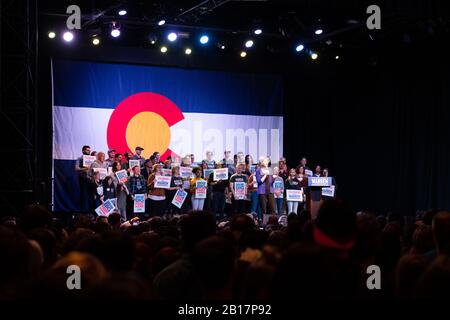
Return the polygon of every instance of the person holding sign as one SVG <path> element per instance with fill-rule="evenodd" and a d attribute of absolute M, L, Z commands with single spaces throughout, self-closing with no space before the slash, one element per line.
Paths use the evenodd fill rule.
<path fill-rule="evenodd" d="M 165 212 L 166 197 L 165 196 L 165 189 L 161 188 L 155 187 L 155 180 L 156 176 L 162 176 L 162 168 L 160 164 L 155 164 L 153 167 L 153 173 L 149 177 L 147 182 L 147 186 L 149 191 L 149 210 L 151 214 L 162 217 Z"/>
<path fill-rule="evenodd" d="M 94 210 L 99 207 L 103 202 L 103 187 L 102 183 L 100 179 L 100 173 L 98 172 L 94 172 L 91 180 L 89 183 L 89 210 L 91 213 L 96 211 Z"/>
<path fill-rule="evenodd" d="M 110 199 L 114 199 L 117 197 L 116 192 L 116 188 L 113 182 L 113 180 L 111 176 L 107 176 L 103 181 L 103 195 L 102 202 L 104 202 Z"/>
<path fill-rule="evenodd" d="M 276 167 L 273 170 L 273 182 L 272 186 L 273 190 L 274 198 L 276 206 L 276 212 L 279 216 L 283 213 L 284 187 L 284 182 L 283 178 L 279 176 L 279 169 L 280 168 Z"/>
<path fill-rule="evenodd" d="M 131 160 L 139 160 L 140 164 L 140 167 L 143 168 L 144 164 L 145 158 L 141 155 L 144 148 L 137 146 L 135 149 L 135 154 L 132 158 Z"/>
<path fill-rule="evenodd" d="M 216 165 L 216 162 L 212 159 L 213 155 L 213 152 L 210 151 L 206 151 L 206 159 L 204 161 L 206 162 L 208 169 L 214 169 Z"/>
<path fill-rule="evenodd" d="M 285 183 L 285 189 L 288 190 L 301 190 L 300 183 L 299 179 L 297 178 L 295 169 L 291 169 L 289 172 L 289 176 Z M 292 213 L 296 213 L 297 215 L 299 202 L 295 201 L 287 201 L 287 213 L 288 215 Z"/>
<path fill-rule="evenodd" d="M 174 198 L 176 194 L 178 189 L 183 189 L 183 179 L 180 174 L 180 167 L 176 166 L 175 165 L 172 169 L 172 178 L 170 187 L 166 192 L 166 199 L 171 202 L 169 203 L 168 204 L 169 213 L 173 215 L 174 214 L 179 214 L 181 213 L 181 209 L 171 203 L 172 199 Z"/>
<path fill-rule="evenodd" d="M 128 177 L 126 175 L 126 171 L 122 169 L 120 162 L 117 161 L 113 163 L 112 171 L 113 171 L 112 177 L 116 190 L 117 199 L 116 204 L 120 214 L 122 222 L 127 221 L 126 206 L 126 201 L 128 194 L 128 190 L 126 186 L 126 182 L 128 181 Z M 121 171 L 126 178 L 126 180 L 119 180 L 119 178 L 116 174 Z"/>
<path fill-rule="evenodd" d="M 254 172 L 252 173 L 251 173 L 248 179 L 248 182 L 247 186 L 251 203 L 250 204 L 250 212 L 252 213 L 256 213 L 258 214 L 258 218 L 262 221 L 261 211 L 259 208 L 258 186 L 258 184 L 256 178 L 256 173 Z"/>
<path fill-rule="evenodd" d="M 207 182 L 202 177 L 202 170 L 199 166 L 193 169 L 194 178 L 190 179 L 190 187 L 192 207 L 192 210 L 199 211 L 203 210 L 203 208 L 207 192 Z"/>
<path fill-rule="evenodd" d="M 225 193 L 228 193 L 228 184 L 229 186 L 228 178 L 223 180 L 219 180 L 215 181 L 214 178 L 214 173 L 210 175 L 208 181 L 208 185 L 212 185 L 212 211 L 217 218 L 221 219 L 224 217 L 225 203 Z M 220 160 L 216 165 L 216 169 L 220 169 L 224 168 L 224 163 Z"/>
<path fill-rule="evenodd" d="M 335 177 L 331 177 L 331 183 L 330 188 L 329 186 L 332 196 L 330 194 L 330 196 L 322 194 L 322 198 L 324 199 L 328 199 L 335 198 L 336 196 L 336 188 L 337 188 L 335 179 L 333 178 Z M 328 168 L 324 168 L 323 171 L 323 176 L 325 177 L 329 177 L 329 170 Z"/>
<path fill-rule="evenodd" d="M 141 174 L 140 167 L 136 165 L 132 169 L 132 171 L 133 175 L 129 178 L 127 186 L 129 193 L 130 197 L 128 199 L 128 205 L 131 212 L 131 208 L 133 208 L 135 199 L 135 195 L 139 194 L 143 194 L 146 198 L 147 189 L 147 185 L 145 180 Z"/>
<path fill-rule="evenodd" d="M 245 169 L 245 164 L 241 163 L 236 166 L 236 173 L 230 177 L 230 187 L 232 194 L 232 209 L 234 214 L 239 213 L 245 213 L 245 200 L 247 197 L 247 185 L 248 179 L 247 175 L 243 174 L 243 170 Z"/>
<path fill-rule="evenodd" d="M 83 165 L 83 156 L 90 156 L 91 151 L 90 146 L 86 145 L 82 147 L 82 155 L 76 161 L 75 170 L 78 174 L 79 187 L 80 187 L 79 209 L 82 211 L 89 210 L 88 197 L 89 199 L 88 193 L 89 181 L 88 174 L 89 168 Z"/>
<path fill-rule="evenodd" d="M 104 169 L 107 173 L 108 165 L 105 161 L 105 154 L 102 152 L 98 152 L 97 155 L 97 159 L 91 164 L 89 172 L 91 178 L 94 171 L 94 169 Z"/>
<path fill-rule="evenodd" d="M 273 214 L 275 210 L 275 203 L 273 194 L 271 188 L 273 182 L 273 178 L 270 173 L 269 166 L 270 159 L 267 157 L 260 157 L 260 167 L 256 171 L 256 177 L 258 185 L 258 189 L 259 201 L 263 215 L 268 214 Z"/>

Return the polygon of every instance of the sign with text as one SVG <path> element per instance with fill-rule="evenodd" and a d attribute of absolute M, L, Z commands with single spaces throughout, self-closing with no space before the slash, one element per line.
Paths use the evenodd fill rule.
<path fill-rule="evenodd" d="M 101 205 L 97 208 L 95 210 L 98 216 L 108 216 L 113 212 L 115 208 L 115 204 L 113 200 L 112 202 L 112 199 L 110 199 L 106 201 Z"/>
<path fill-rule="evenodd" d="M 214 170 L 215 169 L 204 169 L 203 171 L 203 175 L 205 179 L 208 179 L 210 175 Z"/>
<path fill-rule="evenodd" d="M 183 180 L 183 189 L 185 189 L 189 190 L 190 188 L 190 180 Z"/>
<path fill-rule="evenodd" d="M 164 176 L 171 176 L 172 174 L 172 170 L 170 169 L 161 169 L 163 177 Z"/>
<path fill-rule="evenodd" d="M 117 171 L 115 174 L 119 182 L 120 183 L 125 184 L 128 180 L 128 175 L 126 170 L 119 170 L 121 171 Z"/>
<path fill-rule="evenodd" d="M 171 176 L 165 176 L 157 175 L 156 174 L 155 179 L 154 187 L 157 188 L 167 189 L 170 188 L 171 180 Z"/>
<path fill-rule="evenodd" d="M 329 186 L 331 187 L 326 187 L 322 188 L 322 196 L 333 197 L 335 196 L 335 186 L 333 185 Z"/>
<path fill-rule="evenodd" d="M 234 195 L 236 200 L 245 200 L 246 198 L 246 183 L 244 182 L 234 182 Z"/>
<path fill-rule="evenodd" d="M 189 179 L 193 177 L 192 168 L 190 167 L 180 167 L 180 175 L 185 179 Z"/>
<path fill-rule="evenodd" d="M 186 191 L 179 189 L 176 193 L 172 201 L 172 204 L 179 208 L 181 208 L 186 198 L 188 193 Z"/>
<path fill-rule="evenodd" d="M 308 182 L 308 186 L 311 187 L 327 187 L 331 185 L 332 179 L 331 177 L 309 177 Z"/>
<path fill-rule="evenodd" d="M 273 187 L 274 195 L 275 198 L 283 198 L 283 195 L 284 185 L 283 181 L 279 180 L 275 180 L 273 183 Z"/>
<path fill-rule="evenodd" d="M 195 196 L 196 199 L 206 199 L 207 195 L 207 181 L 203 180 L 198 180 L 200 181 L 196 181 L 196 185 Z"/>
<path fill-rule="evenodd" d="M 144 213 L 145 211 L 145 195 L 143 194 L 136 194 L 134 197 L 134 208 L 133 212 L 136 213 Z"/>
<path fill-rule="evenodd" d="M 228 178 L 228 168 L 222 168 L 220 169 L 214 169 L 214 173 L 213 178 L 214 181 L 225 180 L 229 179 Z"/>
<path fill-rule="evenodd" d="M 95 172 L 99 172 L 100 176 L 100 180 L 103 180 L 107 175 L 107 169 L 105 168 L 94 168 L 93 170 L 94 174 Z"/>
<path fill-rule="evenodd" d="M 140 160 L 129 160 L 129 168 L 132 169 L 134 168 L 132 167 L 139 166 L 140 168 Z"/>
<path fill-rule="evenodd" d="M 299 202 L 303 202 L 303 192 L 300 190 L 291 189 L 287 189 L 286 192 L 286 200 L 288 201 Z"/>
<path fill-rule="evenodd" d="M 96 159 L 96 157 L 94 156 L 83 155 L 83 167 L 88 167 L 88 169 L 91 165 Z"/>
<path fill-rule="evenodd" d="M 304 170 L 306 176 L 310 177 L 314 174 L 313 173 L 311 170 L 307 169 Z"/>

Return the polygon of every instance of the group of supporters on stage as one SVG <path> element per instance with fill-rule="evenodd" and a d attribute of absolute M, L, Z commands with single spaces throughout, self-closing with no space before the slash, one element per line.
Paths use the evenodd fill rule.
<path fill-rule="evenodd" d="M 82 149 L 82 155 L 76 161 L 75 169 L 78 173 L 80 190 L 80 210 L 100 214 L 99 207 L 105 210 L 105 204 L 112 201 L 114 209 L 119 211 L 123 222 L 138 212 L 151 216 L 162 216 L 186 213 L 191 210 L 207 210 L 215 215 L 216 219 L 220 220 L 235 213 L 251 213 L 261 221 L 265 215 L 278 215 L 301 212 L 304 208 L 308 197 L 319 199 L 325 196 L 320 192 L 309 192 L 303 183 L 308 176 L 321 177 L 328 177 L 329 170 L 316 165 L 314 172 L 307 166 L 307 159 L 303 158 L 298 166 L 291 168 L 287 166 L 285 158 L 280 158 L 275 167 L 267 156 L 261 157 L 256 164 L 251 155 L 245 155 L 241 152 L 231 157 L 231 151 L 225 151 L 223 160 L 217 161 L 213 160 L 213 152 L 207 151 L 205 160 L 196 164 L 193 153 L 182 158 L 168 157 L 166 161 L 161 161 L 159 152 L 154 152 L 147 160 L 142 156 L 143 147 L 136 147 L 134 156 L 130 153 L 118 154 L 114 149 L 108 150 L 108 159 L 103 152 L 92 151 L 86 144 Z M 142 202 L 139 210 L 138 202 Z"/>

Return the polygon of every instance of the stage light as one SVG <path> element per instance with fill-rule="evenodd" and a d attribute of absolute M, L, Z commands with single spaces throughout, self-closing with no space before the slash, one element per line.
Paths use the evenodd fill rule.
<path fill-rule="evenodd" d="M 74 38 L 74 36 L 72 32 L 67 31 L 67 33 L 66 31 L 63 35 L 63 39 L 67 42 L 71 42 Z"/>
<path fill-rule="evenodd" d="M 185 54 L 188 55 L 189 55 L 193 52 L 192 51 L 190 48 L 186 48 L 185 50 Z"/>
<path fill-rule="evenodd" d="M 247 42 L 246 40 L 245 47 L 247 48 L 251 48 L 253 46 L 254 42 L 252 40 L 248 40 Z"/>
<path fill-rule="evenodd" d="M 56 37 L 56 33 L 52 31 L 51 30 L 48 34 L 48 36 L 50 39 L 54 39 Z"/>
<path fill-rule="evenodd" d="M 323 32 L 323 30 L 321 29 L 317 29 L 316 31 L 315 29 L 315 34 L 318 35 L 322 34 Z"/>
<path fill-rule="evenodd" d="M 300 44 L 298 45 L 297 45 L 295 49 L 297 52 L 301 52 L 304 48 L 304 45 Z"/>
<path fill-rule="evenodd" d="M 318 54 L 313 52 L 311 54 L 311 59 L 314 60 L 318 59 Z"/>
<path fill-rule="evenodd" d="M 167 22 L 163 19 L 159 21 L 158 24 L 160 26 L 162 26 Z"/>
<path fill-rule="evenodd" d="M 336 55 L 335 58 L 337 60 L 340 58 L 339 55 Z"/>
<path fill-rule="evenodd" d="M 242 58 L 245 58 L 247 55 L 248 54 L 244 51 L 243 50 L 240 54 L 241 59 Z"/>
<path fill-rule="evenodd" d="M 169 32 L 167 39 L 168 37 L 168 40 L 172 42 L 176 40 L 177 38 L 177 34 L 173 32 L 171 32 L 170 34 Z"/>
<path fill-rule="evenodd" d="M 162 46 L 160 50 L 162 53 L 166 53 L 168 50 L 169 49 L 165 46 Z"/>
<path fill-rule="evenodd" d="M 121 16 L 123 16 L 127 14 L 127 11 L 123 9 L 121 10 L 117 13 Z"/>
<path fill-rule="evenodd" d="M 151 44 L 155 44 L 156 42 L 156 40 L 151 40 Z"/>
<path fill-rule="evenodd" d="M 202 35 L 200 38 L 200 43 L 203 44 L 207 44 L 209 41 L 209 37 L 206 35 Z"/>
<path fill-rule="evenodd" d="M 119 37 L 121 33 L 122 32 L 118 29 L 113 29 L 111 32 L 111 36 L 115 38 Z"/>
<path fill-rule="evenodd" d="M 259 35 L 262 34 L 262 29 L 255 29 L 254 32 L 255 35 Z"/>
<path fill-rule="evenodd" d="M 225 45 L 221 45 L 220 48 L 222 50 L 226 49 L 225 48 Z"/>
<path fill-rule="evenodd" d="M 98 38 L 94 38 L 92 41 L 93 45 L 97 46 L 98 45 L 100 44 L 100 40 Z"/>

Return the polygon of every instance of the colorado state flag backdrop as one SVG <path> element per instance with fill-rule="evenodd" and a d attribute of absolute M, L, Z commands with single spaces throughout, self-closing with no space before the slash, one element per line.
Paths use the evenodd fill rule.
<path fill-rule="evenodd" d="M 283 152 L 282 83 L 281 77 L 270 75 L 234 73 L 160 67 L 59 60 L 54 60 L 52 64 L 53 84 L 53 152 L 54 184 L 54 211 L 79 211 L 79 192 L 78 181 L 74 167 L 76 158 L 80 156 L 82 145 L 89 145 L 92 150 L 105 152 L 113 147 L 118 153 L 133 152 L 137 145 L 144 147 L 143 155 L 147 158 L 155 151 L 160 152 L 163 158 L 175 153 L 180 156 L 193 153 L 196 161 L 204 160 L 206 151 L 212 151 L 216 160 L 222 159 L 224 150 L 230 150 L 233 154 L 241 151 L 252 156 L 255 160 L 263 155 L 269 155 L 275 163 Z"/>

